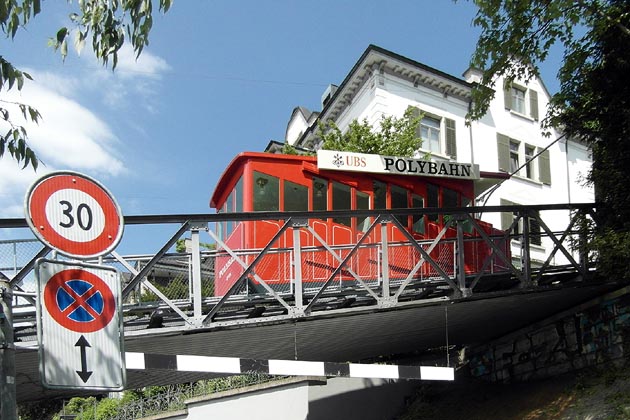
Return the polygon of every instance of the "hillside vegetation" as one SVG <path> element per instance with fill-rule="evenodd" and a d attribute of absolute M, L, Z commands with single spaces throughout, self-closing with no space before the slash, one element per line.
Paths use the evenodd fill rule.
<path fill-rule="evenodd" d="M 594 370 L 586 370 L 545 380 L 514 384 L 492 384 L 472 378 L 459 378 L 453 383 L 433 383 L 421 386 L 414 400 L 405 414 L 397 420 L 418 420 L 423 419 L 455 420 L 464 419 L 468 420 L 495 419 L 507 420 L 578 419 L 583 420 L 630 419 L 630 368 L 626 362 L 625 366 Z"/>

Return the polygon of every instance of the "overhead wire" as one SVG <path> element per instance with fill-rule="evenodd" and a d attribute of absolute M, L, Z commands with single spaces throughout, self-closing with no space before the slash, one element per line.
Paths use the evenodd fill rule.
<path fill-rule="evenodd" d="M 477 202 L 482 204 L 478 205 L 483 208 L 487 203 L 492 194 L 514 175 L 518 173 L 522 169 L 537 158 L 543 153 L 560 140 L 566 137 L 566 134 L 562 134 L 555 139 L 546 146 L 540 150 L 516 169 L 510 173 L 508 178 L 502 180 L 491 188 L 482 194 L 477 198 Z"/>

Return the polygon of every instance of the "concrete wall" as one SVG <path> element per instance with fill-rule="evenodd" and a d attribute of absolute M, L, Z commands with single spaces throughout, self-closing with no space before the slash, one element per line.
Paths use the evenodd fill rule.
<path fill-rule="evenodd" d="M 151 420 L 163 419 L 176 420 L 204 420 L 208 419 L 237 420 L 252 418 L 259 420 L 317 420 L 340 419 L 348 420 L 381 419 L 390 419 L 403 412 L 415 389 L 418 385 L 418 381 L 402 381 L 350 378 L 338 378 L 326 379 L 301 377 L 286 379 L 191 399 L 186 402 L 186 410 L 153 416 Z"/>
<path fill-rule="evenodd" d="M 521 330 L 501 339 L 472 350 L 469 359 L 471 375 L 496 382 L 506 382 L 523 381 L 554 376 L 563 373 L 612 362 L 630 355 L 630 287 L 589 305 L 583 305 L 572 313 L 568 312 L 561 316 L 555 317 L 537 325 Z"/>

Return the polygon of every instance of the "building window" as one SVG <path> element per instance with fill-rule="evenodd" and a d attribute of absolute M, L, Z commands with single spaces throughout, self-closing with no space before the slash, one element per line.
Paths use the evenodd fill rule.
<path fill-rule="evenodd" d="M 544 150 L 531 145 L 525 144 L 519 141 L 498 133 L 497 138 L 498 166 L 500 171 L 507 172 L 519 176 L 523 176 L 546 185 L 551 185 L 551 174 L 549 150 Z M 521 162 L 525 162 L 524 170 L 519 170 Z"/>
<path fill-rule="evenodd" d="M 535 120 L 539 120 L 538 111 L 538 96 L 535 90 L 526 88 L 515 84 L 506 84 L 504 88 L 504 94 L 505 108 L 516 113 L 529 117 Z"/>
<path fill-rule="evenodd" d="M 512 110 L 518 113 L 522 114 L 526 114 L 525 101 L 525 91 L 520 88 L 512 86 L 511 90 L 512 102 Z"/>
<path fill-rule="evenodd" d="M 422 143 L 422 148 L 434 153 L 441 153 L 440 144 L 440 120 L 430 117 L 424 117 L 420 124 Z"/>
<path fill-rule="evenodd" d="M 525 145 L 525 167 L 526 177 L 530 179 L 535 179 L 534 171 L 535 163 L 534 159 L 535 151 L 535 147 L 529 145 Z"/>
<path fill-rule="evenodd" d="M 510 163 L 510 173 L 515 173 L 517 172 L 519 167 L 520 167 L 519 160 L 519 143 L 515 141 L 511 140 L 509 142 L 510 155 L 509 153 Z"/>
<path fill-rule="evenodd" d="M 513 222 L 518 216 L 511 212 L 505 212 L 501 213 L 501 226 L 502 230 L 508 230 L 512 225 L 512 229 L 509 234 L 515 236 L 511 239 L 520 240 L 520 236 L 523 231 L 523 224 L 526 219 L 529 227 L 529 236 L 530 244 L 541 246 L 542 244 L 541 226 L 538 220 L 539 216 L 539 212 L 535 210 L 534 215 L 526 218 L 522 218 L 516 223 Z M 499 203 L 503 206 L 519 205 L 507 200 L 501 199 Z"/>
<path fill-rule="evenodd" d="M 456 128 L 455 120 L 434 115 L 429 115 L 417 108 L 413 108 L 413 117 L 423 116 L 418 127 L 417 136 L 422 139 L 421 149 L 436 154 L 447 154 L 451 159 L 456 159 L 457 155 Z"/>

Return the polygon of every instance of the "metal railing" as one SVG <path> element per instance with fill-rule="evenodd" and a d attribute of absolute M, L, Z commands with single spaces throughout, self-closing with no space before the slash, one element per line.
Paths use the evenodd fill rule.
<path fill-rule="evenodd" d="M 192 398 L 199 397 L 259 384 L 266 383 L 271 381 L 283 379 L 285 377 L 280 377 L 262 374 L 249 374 L 245 375 L 239 375 L 216 379 L 205 380 L 193 383 L 166 386 L 161 392 L 155 395 L 148 396 L 122 404 L 117 407 L 117 414 L 108 418 L 108 420 L 132 420 L 157 414 L 184 409 L 186 406 L 186 401 Z"/>
<path fill-rule="evenodd" d="M 435 298 L 464 299 L 472 295 L 517 287 L 529 287 L 587 279 L 592 271 L 594 256 L 586 251 L 586 223 L 595 209 L 591 204 L 569 205 L 519 206 L 315 212 L 290 212 L 147 216 L 125 216 L 126 232 L 118 249 L 141 245 L 160 249 L 151 253 L 121 256 L 117 251 L 93 262 L 114 266 L 120 271 L 126 331 L 164 326 L 199 328 L 218 322 L 236 323 L 257 322 L 261 319 L 311 316 L 315 312 L 363 306 L 392 307 L 409 300 Z M 35 286 L 32 271 L 35 261 L 51 252 L 46 246 L 36 248 L 23 219 L 0 219 L 0 229 L 9 228 L 24 235 L 20 240 L 0 242 L 0 267 L 15 289 L 24 292 L 15 306 L 16 327 L 29 334 L 28 325 L 34 325 L 35 317 L 33 306 Z M 157 227 L 170 227 L 173 233 L 165 240 L 152 231 Z M 176 253 L 175 246 L 180 239 L 186 239 L 186 251 Z M 333 219 L 351 221 L 350 226 L 332 223 Z M 424 220 L 420 228 L 410 229 L 417 220 Z M 506 231 L 497 229 L 503 223 Z"/>

